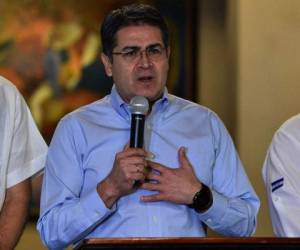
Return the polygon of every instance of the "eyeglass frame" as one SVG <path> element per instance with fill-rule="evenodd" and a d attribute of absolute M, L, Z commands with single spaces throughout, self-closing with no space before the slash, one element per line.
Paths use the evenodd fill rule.
<path fill-rule="evenodd" d="M 155 44 L 148 45 L 145 49 L 143 49 L 139 48 L 141 47 L 135 46 L 130 46 L 123 48 L 123 50 L 127 50 L 129 51 L 116 52 L 112 52 L 112 55 L 121 55 L 124 60 L 129 63 L 135 63 L 142 58 L 143 54 L 144 53 L 149 60 L 154 61 L 159 61 L 156 59 L 152 59 L 153 55 L 149 54 L 151 51 L 151 49 L 159 48 L 161 53 L 156 55 L 158 56 L 162 56 L 165 50 L 166 52 L 167 50 L 167 48 L 163 46 L 159 43 Z M 129 54 L 134 52 L 135 53 L 136 53 L 135 57 L 130 60 L 126 59 L 126 55 L 128 55 L 130 58 Z"/>

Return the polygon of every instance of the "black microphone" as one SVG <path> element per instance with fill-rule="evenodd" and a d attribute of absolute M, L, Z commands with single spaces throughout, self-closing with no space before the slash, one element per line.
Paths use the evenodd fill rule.
<path fill-rule="evenodd" d="M 131 99 L 130 103 L 131 121 L 130 142 L 130 147 L 135 148 L 143 148 L 144 136 L 144 127 L 146 114 L 147 114 L 149 109 L 149 105 L 148 101 L 145 97 L 141 96 L 136 96 Z"/>

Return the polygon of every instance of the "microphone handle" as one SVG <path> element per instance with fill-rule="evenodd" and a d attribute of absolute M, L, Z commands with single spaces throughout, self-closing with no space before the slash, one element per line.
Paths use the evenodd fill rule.
<path fill-rule="evenodd" d="M 135 148 L 143 148 L 144 134 L 145 115 L 141 114 L 132 114 L 131 124 L 130 141 L 130 147 Z"/>

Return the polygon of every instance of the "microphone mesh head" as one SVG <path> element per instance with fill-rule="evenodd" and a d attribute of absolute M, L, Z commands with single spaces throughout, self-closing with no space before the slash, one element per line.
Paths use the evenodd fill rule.
<path fill-rule="evenodd" d="M 139 114 L 146 115 L 148 113 L 149 107 L 149 103 L 147 99 L 145 97 L 141 96 L 136 96 L 132 98 L 130 102 L 130 110 L 132 114 Z"/>

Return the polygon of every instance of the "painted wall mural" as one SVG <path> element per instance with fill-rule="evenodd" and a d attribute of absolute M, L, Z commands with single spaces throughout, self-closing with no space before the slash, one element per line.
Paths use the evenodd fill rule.
<path fill-rule="evenodd" d="M 106 13 L 110 10 L 126 3 L 140 2 L 153 4 L 159 8 L 168 21 L 172 36 L 171 47 L 172 51 L 171 64 L 168 85 L 170 92 L 189 99 L 195 100 L 195 59 L 197 46 L 195 41 L 196 31 L 195 11 L 196 1 L 172 0 L 133 1 L 119 0 L 87 0 L 83 1 L 63 0 L 0 0 L 0 74 L 13 82 L 24 96 L 30 108 L 36 122 L 47 142 L 50 141 L 57 123 L 62 116 L 81 106 L 96 100 L 108 94 L 112 85 L 112 80 L 105 75 L 104 69 L 99 59 L 99 53 L 101 49 L 99 34 L 100 23 Z"/>

